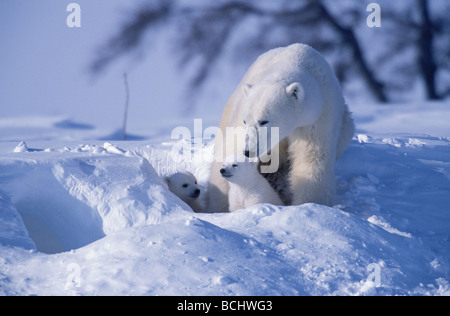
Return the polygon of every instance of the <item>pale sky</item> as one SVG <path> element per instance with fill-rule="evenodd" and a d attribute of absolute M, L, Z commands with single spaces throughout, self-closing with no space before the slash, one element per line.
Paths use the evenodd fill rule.
<path fill-rule="evenodd" d="M 81 6 L 81 28 L 69 28 L 66 23 L 67 16 L 66 7 L 72 1 L 54 0 L 1 0 L 0 5 L 0 118 L 23 116 L 66 116 L 74 120 L 98 126 L 121 126 L 125 100 L 125 91 L 122 74 L 127 71 L 130 89 L 130 98 L 129 123 L 130 128 L 143 128 L 147 124 L 159 123 L 166 118 L 179 116 L 180 96 L 173 87 L 176 77 L 175 72 L 176 66 L 175 62 L 166 57 L 167 53 L 162 52 L 165 38 L 158 38 L 156 45 L 145 59 L 138 62 L 133 58 L 124 58 L 100 76 L 92 76 L 87 70 L 97 49 L 116 32 L 127 13 L 135 8 L 135 3 L 141 1 L 113 0 L 79 0 L 75 2 Z"/>

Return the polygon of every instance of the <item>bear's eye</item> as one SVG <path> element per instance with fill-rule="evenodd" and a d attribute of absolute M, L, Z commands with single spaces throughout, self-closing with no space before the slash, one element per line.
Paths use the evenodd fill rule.
<path fill-rule="evenodd" d="M 246 125 L 246 121 L 244 120 L 243 119 L 243 124 Z"/>
<path fill-rule="evenodd" d="M 262 120 L 257 122 L 260 124 L 258 125 L 263 126 L 269 123 L 269 121 L 265 120 Z"/>
<path fill-rule="evenodd" d="M 238 165 L 236 164 L 232 164 L 232 167 L 236 168 Z"/>
<path fill-rule="evenodd" d="M 181 185 L 185 188 L 189 185 L 185 183 L 186 184 Z"/>
<path fill-rule="evenodd" d="M 196 184 L 194 185 L 197 185 L 197 181 L 193 182 Z"/>

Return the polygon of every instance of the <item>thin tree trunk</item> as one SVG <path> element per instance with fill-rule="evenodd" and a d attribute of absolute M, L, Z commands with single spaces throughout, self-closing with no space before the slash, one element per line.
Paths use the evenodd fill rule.
<path fill-rule="evenodd" d="M 126 128 L 128 112 L 129 104 L 129 89 L 127 77 L 127 73 L 124 73 L 123 78 L 124 76 L 124 81 L 126 96 L 125 103 L 124 116 L 122 130 L 122 140 L 126 140 Z"/>
<path fill-rule="evenodd" d="M 439 99 L 436 89 L 436 82 L 435 80 L 437 68 L 433 52 L 433 25 L 429 13 L 427 0 L 418 0 L 418 5 L 421 16 L 421 24 L 419 32 L 418 44 L 418 57 L 419 71 L 424 81 L 428 99 Z"/>
<path fill-rule="evenodd" d="M 353 55 L 355 62 L 360 70 L 362 76 L 369 88 L 372 93 L 377 100 L 384 103 L 388 101 L 387 97 L 384 91 L 384 85 L 376 79 L 373 73 L 370 69 L 360 46 L 352 29 L 344 27 L 337 21 L 320 1 L 317 1 L 317 4 L 322 15 L 332 26 L 341 36 L 344 42 L 352 49 Z"/>

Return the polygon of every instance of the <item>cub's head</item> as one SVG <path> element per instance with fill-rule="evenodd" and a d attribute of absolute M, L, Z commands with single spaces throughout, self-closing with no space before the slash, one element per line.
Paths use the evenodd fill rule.
<path fill-rule="evenodd" d="M 261 83 L 254 85 L 246 85 L 242 86 L 244 98 L 244 108 L 242 120 L 246 130 L 245 147 L 245 156 L 250 157 L 259 156 L 265 153 L 275 146 L 281 140 L 289 135 L 295 128 L 314 124 L 317 120 L 322 112 L 323 103 L 320 88 L 315 80 L 312 78 L 305 83 L 295 82 L 286 83 L 282 82 L 268 83 Z M 271 135 L 277 131 L 278 140 L 274 142 Z"/>
<path fill-rule="evenodd" d="M 226 157 L 224 162 L 220 171 L 221 176 L 226 180 L 233 183 L 243 184 L 252 182 L 255 174 L 259 173 L 258 168 L 258 161 L 254 159 L 250 159 L 242 155 L 239 154 L 227 157 Z"/>
<path fill-rule="evenodd" d="M 199 197 L 200 193 L 200 189 L 198 188 L 197 181 L 196 177 L 192 173 L 185 171 L 181 172 L 178 172 L 169 176 L 165 178 L 166 183 L 168 184 L 169 190 L 183 200 L 183 201 L 188 202 L 195 200 Z"/>

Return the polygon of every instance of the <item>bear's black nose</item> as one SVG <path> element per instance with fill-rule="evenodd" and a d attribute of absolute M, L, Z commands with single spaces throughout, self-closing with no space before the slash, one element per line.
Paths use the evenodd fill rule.
<path fill-rule="evenodd" d="M 246 157 L 250 157 L 250 153 L 249 150 L 245 150 L 244 153 L 244 154 Z"/>
<path fill-rule="evenodd" d="M 198 197 L 200 194 L 200 189 L 196 189 L 194 195 L 195 193 L 195 197 Z"/>
<path fill-rule="evenodd" d="M 221 168 L 220 171 L 221 174 L 225 173 L 227 171 L 223 168 Z"/>

